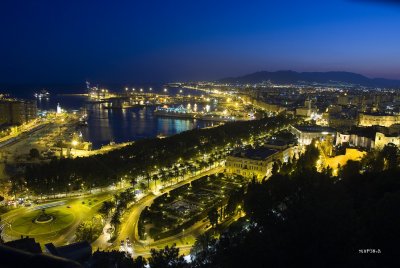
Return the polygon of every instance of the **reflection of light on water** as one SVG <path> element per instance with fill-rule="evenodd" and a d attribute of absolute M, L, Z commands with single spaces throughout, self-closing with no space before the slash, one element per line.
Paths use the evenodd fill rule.
<path fill-rule="evenodd" d="M 210 110 L 210 105 L 207 104 L 205 108 L 206 112 L 209 112 Z"/>
<path fill-rule="evenodd" d="M 110 124 L 110 114 L 112 117 L 112 112 L 101 108 L 100 105 L 93 105 L 91 108 L 92 113 L 89 116 L 89 121 L 88 119 L 89 126 L 83 130 L 85 138 L 85 139 L 95 143 L 98 142 L 102 142 L 104 143 L 108 141 L 113 139 L 114 136 L 113 129 Z"/>
<path fill-rule="evenodd" d="M 178 133 L 184 131 L 199 127 L 203 127 L 212 126 L 212 122 L 197 120 L 174 118 L 166 118 L 158 117 L 153 114 L 155 107 L 151 106 L 140 108 L 139 107 L 119 110 L 105 109 L 99 104 L 92 104 L 86 104 L 88 115 L 88 126 L 78 129 L 83 132 L 84 139 L 93 143 L 93 148 L 98 148 L 105 144 L 107 144 L 111 141 L 119 142 L 132 141 L 145 138 L 153 138 L 160 134 L 170 136 Z M 61 105 L 65 105 L 69 110 L 72 108 L 79 109 L 79 107 L 85 107 L 84 98 L 73 97 L 69 98 L 64 97 L 61 99 L 51 98 L 50 103 L 54 106 L 50 107 L 54 110 L 59 101 Z M 206 110 L 205 105 L 194 103 L 189 106 L 194 111 Z M 212 103 L 209 107 L 210 110 L 215 109 Z M 77 100 L 83 101 L 77 104 Z M 43 100 L 41 104 L 46 104 Z M 140 91 L 138 87 L 136 91 Z"/>

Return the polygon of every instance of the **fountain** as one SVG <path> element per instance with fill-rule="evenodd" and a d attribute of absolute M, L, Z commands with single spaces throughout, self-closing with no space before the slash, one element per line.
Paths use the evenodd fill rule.
<path fill-rule="evenodd" d="M 45 213 L 45 209 L 42 209 L 41 212 L 34 220 L 35 223 L 42 224 L 48 223 L 54 220 L 54 217 L 50 215 Z"/>

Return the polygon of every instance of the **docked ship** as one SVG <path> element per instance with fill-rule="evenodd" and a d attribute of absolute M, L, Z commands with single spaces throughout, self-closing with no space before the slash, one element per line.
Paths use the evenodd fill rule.
<path fill-rule="evenodd" d="M 160 116 L 170 117 L 189 118 L 196 118 L 198 115 L 198 113 L 192 111 L 185 108 L 181 105 L 177 107 L 169 107 L 165 105 L 162 107 L 157 107 L 154 112 L 155 115 Z"/>
<path fill-rule="evenodd" d="M 245 120 L 240 118 L 236 118 L 232 116 L 222 115 L 216 113 L 206 112 L 207 113 L 201 112 L 195 112 L 190 109 L 186 109 L 181 105 L 178 107 L 169 107 L 165 105 L 165 106 L 161 107 L 157 107 L 154 112 L 154 115 L 158 116 L 167 117 L 187 118 L 192 119 L 198 119 L 208 121 L 216 121 L 223 122 L 241 120 Z"/>
<path fill-rule="evenodd" d="M 78 122 L 78 125 L 84 127 L 88 126 L 88 121 L 87 123 L 88 116 L 86 111 L 82 111 L 81 109 L 81 115 Z"/>
<path fill-rule="evenodd" d="M 48 98 L 50 97 L 50 93 L 46 90 L 42 89 L 44 90 L 42 90 L 38 92 L 34 93 L 35 98 L 39 98 L 40 99 L 44 98 Z"/>

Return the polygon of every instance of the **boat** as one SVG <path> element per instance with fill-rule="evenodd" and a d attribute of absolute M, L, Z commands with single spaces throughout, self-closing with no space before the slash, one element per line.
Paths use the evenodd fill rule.
<path fill-rule="evenodd" d="M 85 113 L 79 118 L 79 122 L 78 125 L 81 126 L 88 126 L 87 118 L 87 114 Z"/>
<path fill-rule="evenodd" d="M 38 99 L 44 98 L 48 98 L 50 97 L 50 93 L 46 90 L 44 89 L 38 92 L 34 93 L 35 98 L 40 98 Z"/>
<path fill-rule="evenodd" d="M 167 137 L 169 137 L 161 133 L 157 135 L 158 140 L 159 139 L 162 139 Z"/>

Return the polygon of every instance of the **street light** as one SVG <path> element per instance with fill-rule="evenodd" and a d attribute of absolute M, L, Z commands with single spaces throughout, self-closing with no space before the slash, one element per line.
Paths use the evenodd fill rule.
<path fill-rule="evenodd" d="M 67 195 L 67 194 L 70 189 L 71 183 L 68 183 L 68 187 L 66 193 L 66 197 Z"/>

